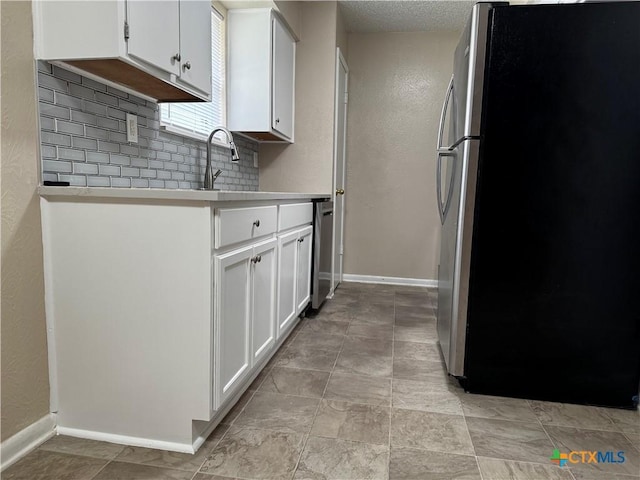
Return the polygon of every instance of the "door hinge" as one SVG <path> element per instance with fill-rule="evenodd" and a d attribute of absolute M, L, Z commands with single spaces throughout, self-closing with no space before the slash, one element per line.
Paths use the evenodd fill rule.
<path fill-rule="evenodd" d="M 128 22 L 125 21 L 124 26 L 124 37 L 125 41 L 129 39 L 130 37 L 130 33 L 129 26 Z"/>

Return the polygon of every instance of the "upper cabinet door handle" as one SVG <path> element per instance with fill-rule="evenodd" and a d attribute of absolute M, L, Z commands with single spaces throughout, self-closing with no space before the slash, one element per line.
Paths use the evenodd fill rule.
<path fill-rule="evenodd" d="M 260 225 L 260 220 L 258 219 L 254 221 L 253 224 L 255 227 L 259 227 Z"/>
<path fill-rule="evenodd" d="M 178 53 L 176 53 L 172 58 L 171 56 L 172 60 L 177 61 L 179 62 L 181 59 L 181 55 Z"/>
<path fill-rule="evenodd" d="M 188 61 L 183 65 L 183 69 L 185 70 L 189 70 L 191 69 L 191 65 L 190 61 Z"/>

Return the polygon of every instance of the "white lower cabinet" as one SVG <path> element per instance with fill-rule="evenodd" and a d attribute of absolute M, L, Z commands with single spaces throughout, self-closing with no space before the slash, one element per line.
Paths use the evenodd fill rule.
<path fill-rule="evenodd" d="M 309 203 L 230 202 L 156 201 L 133 197 L 124 202 L 111 202 L 100 197 L 76 198 L 72 196 L 41 201 L 46 286 L 48 298 L 49 345 L 55 376 L 57 426 L 59 433 L 152 448 L 194 453 L 218 421 L 226 414 L 294 326 L 298 315 L 308 305 L 311 257 L 311 209 Z"/>
<path fill-rule="evenodd" d="M 213 408 L 217 409 L 223 402 L 233 394 L 237 386 L 241 384 L 250 369 L 250 315 L 251 281 L 251 260 L 253 256 L 253 247 L 246 247 L 226 254 L 215 256 L 214 269 L 216 279 L 215 283 L 214 314 L 214 349 Z"/>
<path fill-rule="evenodd" d="M 300 231 L 298 242 L 298 253 L 296 287 L 296 304 L 298 312 L 302 311 L 310 301 L 311 287 L 311 272 L 312 250 L 312 238 L 313 228 L 309 226 Z"/>
<path fill-rule="evenodd" d="M 276 310 L 276 279 L 277 265 L 276 261 L 277 241 L 275 238 L 254 248 L 252 279 L 252 351 L 252 365 L 257 365 L 271 350 L 275 343 L 276 324 L 275 320 Z"/>
<path fill-rule="evenodd" d="M 310 301 L 311 269 L 311 258 L 312 249 L 311 241 L 313 229 L 311 225 L 306 227 L 283 235 L 278 236 L 278 255 L 279 259 L 278 278 L 278 337 L 285 332 Z"/>
<path fill-rule="evenodd" d="M 270 352 L 275 342 L 275 322 L 276 254 L 277 240 L 273 238 L 266 241 L 214 256 L 215 288 L 214 339 L 214 374 L 213 389 L 214 409 L 216 409 L 235 393 L 252 369 L 256 365 Z"/>

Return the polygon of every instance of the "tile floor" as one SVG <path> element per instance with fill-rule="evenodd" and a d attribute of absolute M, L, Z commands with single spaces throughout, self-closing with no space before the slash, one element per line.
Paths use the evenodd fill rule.
<path fill-rule="evenodd" d="M 196 455 L 180 454 L 56 436 L 2 474 L 3 479 L 187 480 L 254 479 L 342 479 L 587 480 L 640 480 L 640 415 L 636 412 L 465 394 L 445 373 L 436 341 L 434 309 L 435 291 L 414 288 L 343 283 L 333 300 L 325 305 L 319 314 L 302 320 L 288 340 Z M 627 462 L 621 464 L 578 465 L 570 469 L 553 466 L 549 459 L 554 448 L 562 450 L 624 450 Z"/>

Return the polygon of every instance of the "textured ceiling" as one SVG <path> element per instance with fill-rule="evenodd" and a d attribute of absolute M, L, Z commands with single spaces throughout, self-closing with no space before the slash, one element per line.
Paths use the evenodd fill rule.
<path fill-rule="evenodd" d="M 464 26 L 471 10 L 476 1 L 464 0 L 447 1 L 443 0 L 422 1 L 418 0 L 391 1 L 383 0 L 372 1 L 367 0 L 338 0 L 348 32 L 401 32 L 447 30 L 461 30 Z"/>

